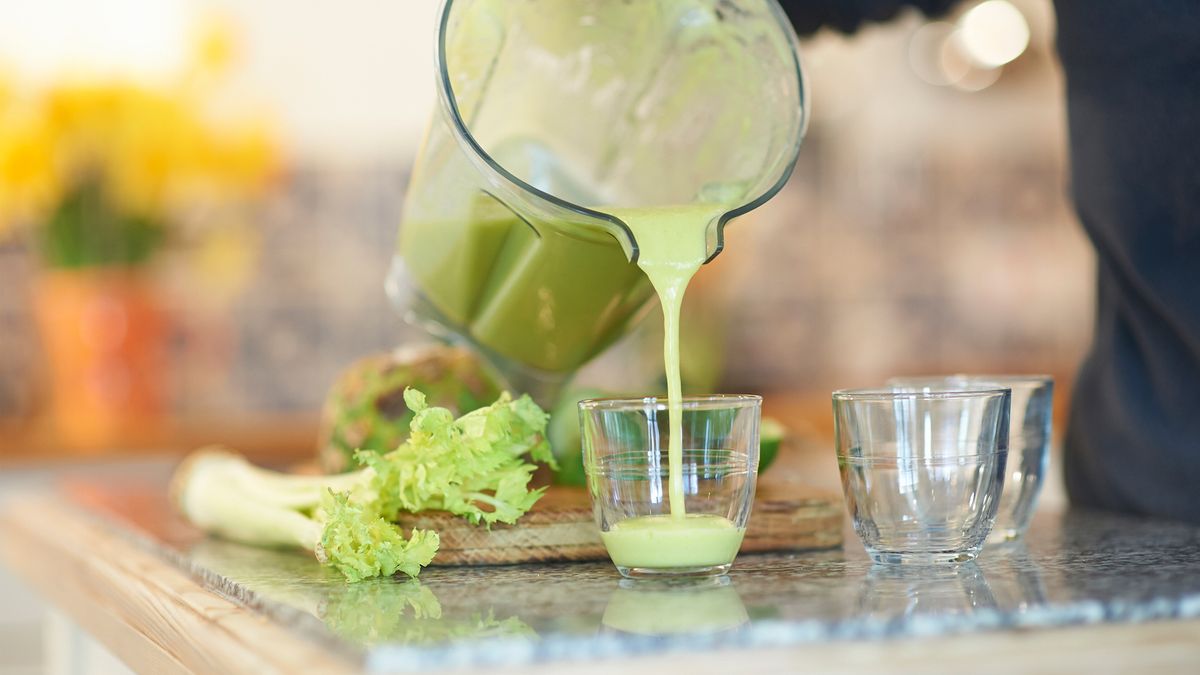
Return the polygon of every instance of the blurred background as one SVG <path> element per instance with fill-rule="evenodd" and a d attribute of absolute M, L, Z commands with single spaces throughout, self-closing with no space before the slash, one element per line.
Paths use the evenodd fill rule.
<path fill-rule="evenodd" d="M 389 304 L 383 290 L 410 167 L 435 102 L 433 75 L 434 3 L 369 0 L 299 7 L 280 1 L 137 0 L 13 2 L 0 3 L 0 418 L 3 456 L 43 457 L 69 448 L 91 454 L 219 439 L 268 448 L 310 436 L 322 401 L 340 368 L 359 356 L 423 338 Z M 711 356 L 705 377 L 721 389 L 773 393 L 800 406 L 811 400 L 820 427 L 829 389 L 875 383 L 888 375 L 958 371 L 1035 371 L 1056 374 L 1063 395 L 1088 340 L 1092 302 L 1091 254 L 1066 198 L 1064 115 L 1051 8 L 1046 0 L 963 2 L 954 14 L 932 22 L 914 12 L 851 37 L 824 33 L 805 40 L 803 56 L 816 105 L 795 175 L 779 197 L 731 226 L 727 250 L 700 275 L 691 303 L 720 318 L 705 325 Z M 624 348 L 655 359 L 656 340 L 633 337 Z"/>
<path fill-rule="evenodd" d="M 409 174 L 435 101 L 433 58 L 435 0 L 344 0 L 338 3 L 297 3 L 280 0 L 0 0 L 0 490 L 35 479 L 41 468 L 225 442 L 260 458 L 291 458 L 313 453 L 322 402 L 342 367 L 364 355 L 427 339 L 391 306 L 384 290 Z M 825 32 L 802 41 L 814 115 L 793 178 L 775 200 L 729 227 L 726 251 L 702 272 L 689 296 L 694 387 L 766 394 L 768 414 L 783 416 L 819 448 L 830 431 L 828 393 L 835 388 L 876 384 L 891 375 L 951 372 L 1047 372 L 1057 377 L 1059 416 L 1090 335 L 1093 256 L 1067 201 L 1062 81 L 1053 50 L 1054 20 L 1049 0 L 968 0 L 937 21 L 912 12 L 849 37 Z M 647 323 L 582 375 L 614 389 L 645 390 L 661 370 L 658 317 Z M 10 613 L 0 618 L 0 673 L 37 672 L 37 628 L 21 629 L 37 611 L 0 577 Z"/>

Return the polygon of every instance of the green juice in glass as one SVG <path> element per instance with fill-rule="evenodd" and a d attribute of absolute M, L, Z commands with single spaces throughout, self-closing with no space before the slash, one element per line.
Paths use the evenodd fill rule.
<path fill-rule="evenodd" d="M 679 515 L 673 510 L 670 515 L 643 516 L 615 523 L 609 531 L 601 533 L 602 541 L 615 565 L 628 568 L 649 568 L 653 569 L 709 567 L 727 564 L 735 558 L 744 536 L 744 529 L 736 527 L 729 519 L 714 515 Z"/>

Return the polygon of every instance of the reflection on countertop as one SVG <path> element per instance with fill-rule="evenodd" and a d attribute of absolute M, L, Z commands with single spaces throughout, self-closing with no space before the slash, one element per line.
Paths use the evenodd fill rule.
<path fill-rule="evenodd" d="M 750 621 L 747 610 L 730 578 L 724 576 L 710 579 L 646 580 L 621 579 L 610 596 L 602 617 L 602 626 L 614 632 L 636 635 L 652 635 L 706 634 L 736 630 Z"/>
<path fill-rule="evenodd" d="M 855 540 L 843 550 L 741 556 L 728 578 L 701 583 L 623 582 L 609 563 L 428 568 L 415 580 L 388 579 L 351 585 L 301 553 L 257 549 L 201 537 L 144 500 L 111 499 L 101 508 L 106 519 L 220 592 L 341 653 L 363 661 L 368 670 L 398 670 L 607 657 L 677 650 L 779 646 L 841 639 L 873 639 L 1200 616 L 1200 527 L 1096 513 L 1042 514 L 1024 542 L 990 545 L 974 564 L 940 568 L 874 567 Z"/>

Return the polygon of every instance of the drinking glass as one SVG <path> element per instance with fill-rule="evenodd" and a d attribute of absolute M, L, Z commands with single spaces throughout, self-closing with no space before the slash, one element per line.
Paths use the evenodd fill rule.
<path fill-rule="evenodd" d="M 841 390 L 833 393 L 837 458 L 847 504 L 855 530 L 876 563 L 927 564 L 970 561 L 976 557 L 995 520 L 1003 484 L 1008 438 L 1011 392 L 1008 388 L 979 387 L 950 390 L 895 388 Z"/>
<path fill-rule="evenodd" d="M 715 395 L 682 399 L 682 482 L 685 514 L 671 512 L 669 501 L 669 445 L 668 406 L 665 398 L 597 399 L 579 403 L 585 469 L 595 517 L 608 553 L 622 575 L 632 578 L 656 576 L 717 576 L 728 571 L 740 547 L 753 502 L 758 462 L 761 397 L 749 395 Z"/>
<path fill-rule="evenodd" d="M 965 386 L 998 386 L 1012 388 L 1012 408 L 1009 433 L 1009 458 L 1004 486 L 996 521 L 988 541 L 1010 541 L 1022 537 L 1029 526 L 1048 466 L 1052 419 L 1053 379 L 1045 375 L 971 375 L 957 374 L 947 376 L 891 378 L 888 385 L 916 388 L 942 389 Z"/>

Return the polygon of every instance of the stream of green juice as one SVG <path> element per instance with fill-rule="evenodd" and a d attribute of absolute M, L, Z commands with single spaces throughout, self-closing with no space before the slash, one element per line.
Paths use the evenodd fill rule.
<path fill-rule="evenodd" d="M 690 206 L 614 210 L 610 212 L 627 224 L 639 246 L 638 265 L 650 280 L 659 298 L 664 320 L 664 360 L 668 390 L 669 442 L 669 505 L 672 516 L 681 520 L 686 514 L 682 476 L 682 391 L 680 371 L 679 331 L 681 306 L 686 289 L 691 279 L 703 264 L 707 256 L 706 234 L 710 221 L 723 210 L 712 205 L 699 204 Z"/>
<path fill-rule="evenodd" d="M 680 311 L 686 288 L 707 257 L 706 236 L 710 222 L 727 208 L 710 204 L 688 206 L 614 210 L 610 211 L 628 225 L 639 247 L 638 265 L 646 274 L 659 297 L 664 323 L 664 361 L 668 387 L 669 440 L 668 445 L 668 477 L 669 516 L 647 516 L 621 521 L 602 534 L 602 539 L 614 563 L 621 567 L 654 568 L 708 567 L 726 564 L 735 558 L 745 532 L 724 517 L 713 515 L 687 515 L 685 505 L 683 471 L 682 393 L 680 373 Z"/>

